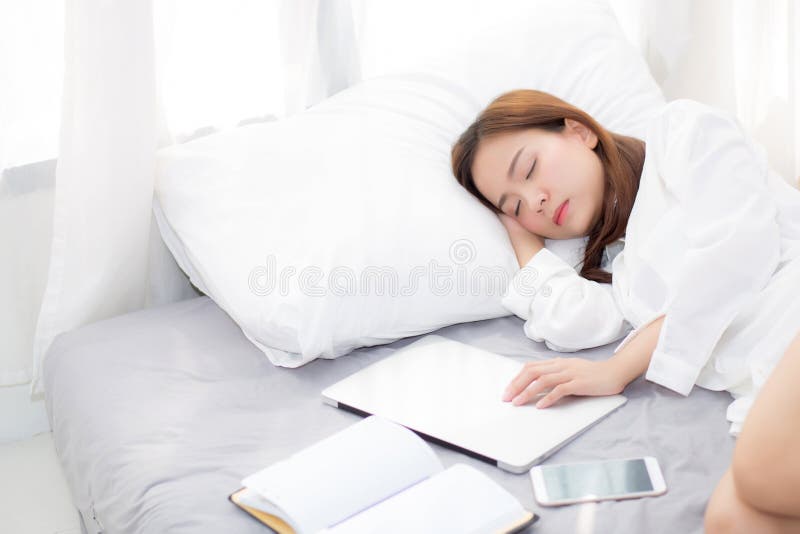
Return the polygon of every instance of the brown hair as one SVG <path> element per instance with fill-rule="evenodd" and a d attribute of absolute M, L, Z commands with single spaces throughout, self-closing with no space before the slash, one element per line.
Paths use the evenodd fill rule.
<path fill-rule="evenodd" d="M 477 198 L 494 213 L 501 213 L 475 186 L 471 168 L 479 142 L 490 135 L 535 127 L 559 133 L 564 127 L 566 117 L 581 122 L 596 134 L 598 142 L 594 150 L 602 162 L 605 182 L 602 214 L 597 223 L 590 231 L 581 268 L 580 275 L 590 280 L 606 283 L 612 282 L 612 275 L 600 268 L 605 247 L 616 240 L 624 234 L 639 184 L 645 155 L 645 143 L 637 138 L 616 134 L 605 129 L 587 113 L 550 94 L 535 90 L 514 90 L 498 97 L 486 108 L 458 139 L 451 151 L 451 163 L 453 172 L 458 182 Z"/>

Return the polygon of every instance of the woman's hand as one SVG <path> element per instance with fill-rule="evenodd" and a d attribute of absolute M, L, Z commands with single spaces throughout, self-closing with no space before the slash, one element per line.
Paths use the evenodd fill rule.
<path fill-rule="evenodd" d="M 547 390 L 552 390 L 536 403 L 536 408 L 546 408 L 564 396 L 571 395 L 603 396 L 621 393 L 627 385 L 646 371 L 658 340 L 665 315 L 662 315 L 643 328 L 608 360 L 594 361 L 574 357 L 528 362 L 508 386 L 502 397 L 503 401 L 513 400 L 513 404 L 522 405 Z"/>
<path fill-rule="evenodd" d="M 528 232 L 517 220 L 510 216 L 503 213 L 498 213 L 498 217 L 510 235 L 512 234 L 523 233 Z"/>
<path fill-rule="evenodd" d="M 532 233 L 525 228 L 516 220 L 512 217 L 502 213 L 497 215 L 507 231 L 519 263 L 521 267 L 525 266 L 535 254 L 545 247 L 544 238 Z"/>
<path fill-rule="evenodd" d="M 594 361 L 578 358 L 556 358 L 548 360 L 528 362 L 508 386 L 503 396 L 503 401 L 513 400 L 513 405 L 522 405 L 547 390 L 551 390 L 535 404 L 537 408 L 546 408 L 561 398 L 568 395 L 578 395 L 601 396 L 619 394 L 627 384 L 612 360 Z"/>

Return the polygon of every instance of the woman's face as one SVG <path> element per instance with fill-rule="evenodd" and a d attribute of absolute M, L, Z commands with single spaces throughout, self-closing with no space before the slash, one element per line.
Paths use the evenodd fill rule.
<path fill-rule="evenodd" d="M 475 186 L 493 205 L 514 218 L 530 232 L 548 239 L 565 239 L 587 236 L 601 215 L 604 189 L 604 173 L 600 157 L 593 151 L 598 141 L 596 135 L 581 123 L 568 118 L 561 133 L 533 128 L 494 135 L 480 140 L 473 162 L 472 171 Z"/>

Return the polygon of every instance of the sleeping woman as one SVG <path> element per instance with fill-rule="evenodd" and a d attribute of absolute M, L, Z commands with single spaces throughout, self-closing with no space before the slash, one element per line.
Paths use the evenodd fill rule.
<path fill-rule="evenodd" d="M 763 149 L 750 139 L 731 115 L 692 100 L 671 101 L 649 121 L 644 140 L 611 133 L 583 111 L 545 92 L 518 89 L 496 98 L 463 133 L 452 149 L 452 167 L 458 182 L 501 218 L 521 268 L 510 283 L 502 304 L 525 321 L 525 335 L 563 353 L 603 345 L 625 337 L 607 361 L 561 358 L 527 363 L 507 387 L 502 399 L 519 406 L 539 397 L 536 406 L 544 409 L 566 395 L 606 395 L 619 393 L 642 373 L 649 380 L 687 396 L 695 384 L 708 389 L 729 391 L 734 399 L 727 412 L 732 434 L 738 435 L 733 461 L 712 495 L 706 513 L 707 532 L 800 532 L 800 389 L 796 385 L 800 378 L 800 193 L 769 168 Z M 578 269 L 544 247 L 544 239 L 555 240 L 585 238 L 585 253 Z"/>

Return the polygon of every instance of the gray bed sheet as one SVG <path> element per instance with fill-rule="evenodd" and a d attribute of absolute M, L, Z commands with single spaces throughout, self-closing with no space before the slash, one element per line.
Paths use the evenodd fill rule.
<path fill-rule="evenodd" d="M 323 404 L 320 390 L 420 338 L 412 336 L 387 345 L 358 349 L 335 360 L 317 360 L 297 369 L 277 368 L 249 342 L 229 316 L 205 296 L 104 320 L 57 337 L 44 362 L 47 407 L 56 448 L 86 533 L 261 533 L 270 531 L 226 500 L 245 476 L 360 420 L 360 416 Z M 661 497 L 552 508 L 537 505 L 527 474 L 514 475 L 450 449 L 431 444 L 446 467 L 460 461 L 480 469 L 520 499 L 523 505 L 541 516 L 525 533 L 701 533 L 703 512 L 710 493 L 730 462 L 734 443 L 724 417 L 730 395 L 696 388 L 688 399 L 640 378 L 624 391 L 630 402 L 551 456 L 546 463 L 647 455 L 659 458 L 669 491 Z M 435 333 L 523 361 L 560 355 L 524 336 L 521 319 L 512 316 L 445 327 Z M 589 358 L 605 358 L 613 352 L 614 344 L 573 354 Z"/>

